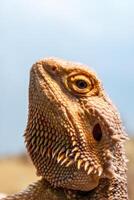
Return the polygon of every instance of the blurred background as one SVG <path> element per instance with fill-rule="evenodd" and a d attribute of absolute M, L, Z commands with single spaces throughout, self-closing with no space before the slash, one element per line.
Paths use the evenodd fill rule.
<path fill-rule="evenodd" d="M 104 87 L 118 108 L 121 114 L 123 122 L 131 139 L 126 145 L 127 153 L 130 159 L 128 172 L 129 176 L 129 191 L 130 199 L 134 199 L 132 186 L 134 178 L 134 160 L 133 156 L 134 150 L 134 108 L 133 104 L 134 100 L 134 23 L 134 0 L 108 0 L 95 1 L 87 0 L 83 1 L 77 0 L 11 0 L 0 0 L 0 57 L 1 61 L 0 68 L 0 157 L 0 192 L 13 193 L 24 187 L 32 181 L 37 179 L 34 169 L 29 160 L 25 155 L 25 148 L 23 135 L 27 119 L 29 70 L 32 64 L 37 60 L 46 57 L 52 56 L 83 63 L 92 67 L 103 81 Z"/>

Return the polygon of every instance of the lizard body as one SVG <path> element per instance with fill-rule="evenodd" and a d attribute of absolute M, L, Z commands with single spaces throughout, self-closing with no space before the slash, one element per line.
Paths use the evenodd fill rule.
<path fill-rule="evenodd" d="M 4 198 L 4 200 L 28 200 L 66 199 L 105 200 L 128 200 L 127 188 L 126 165 L 126 158 L 124 148 L 124 141 L 127 137 L 125 133 L 117 110 L 105 92 L 101 83 L 96 74 L 91 70 L 80 64 L 76 63 L 68 62 L 58 59 L 49 58 L 41 60 L 33 65 L 30 74 L 29 99 L 29 113 L 27 127 L 25 133 L 25 141 L 28 152 L 37 170 L 37 175 L 41 176 L 42 180 L 32 185 L 27 189 L 20 193 Z"/>

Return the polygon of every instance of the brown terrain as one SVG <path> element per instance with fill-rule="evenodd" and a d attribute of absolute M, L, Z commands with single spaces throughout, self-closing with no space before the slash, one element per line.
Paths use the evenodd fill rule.
<path fill-rule="evenodd" d="M 12 156 L 5 158 L 1 158 L 0 161 L 0 193 L 4 193 L 9 194 L 15 193 L 23 189 L 29 184 L 40 178 L 36 176 L 36 172 L 34 167 L 31 163 L 29 158 L 24 154 L 17 156 Z M 134 155 L 133 157 L 134 151 L 134 139 L 132 139 L 126 144 L 126 148 L 129 161 L 128 166 L 128 180 L 129 192 L 129 196 L 130 200 L 133 200 L 134 198 L 134 187 L 133 189 L 134 181 Z"/>

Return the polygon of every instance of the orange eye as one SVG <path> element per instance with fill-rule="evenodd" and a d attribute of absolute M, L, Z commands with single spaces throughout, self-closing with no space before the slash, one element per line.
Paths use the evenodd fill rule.
<path fill-rule="evenodd" d="M 84 94 L 88 93 L 92 90 L 93 86 L 91 81 L 90 81 L 89 77 L 85 76 L 86 75 L 82 75 L 76 74 L 78 75 L 75 75 L 68 77 L 67 83 L 70 89 L 75 92 L 79 94 Z"/>

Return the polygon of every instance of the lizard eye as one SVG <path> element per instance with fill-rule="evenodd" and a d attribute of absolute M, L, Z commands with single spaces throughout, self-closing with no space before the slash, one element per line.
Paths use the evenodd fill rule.
<path fill-rule="evenodd" d="M 84 94 L 88 93 L 92 90 L 93 86 L 91 80 L 86 75 L 82 75 L 76 74 L 78 75 L 74 75 L 67 78 L 69 79 L 67 80 L 69 88 L 74 92 L 77 92 L 79 94 Z"/>
<path fill-rule="evenodd" d="M 79 89 L 83 89 L 87 88 L 87 82 L 84 80 L 79 80 L 81 79 L 77 80 L 76 81 L 76 85 Z"/>

